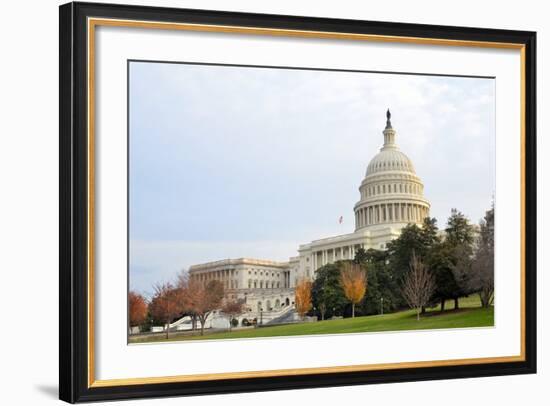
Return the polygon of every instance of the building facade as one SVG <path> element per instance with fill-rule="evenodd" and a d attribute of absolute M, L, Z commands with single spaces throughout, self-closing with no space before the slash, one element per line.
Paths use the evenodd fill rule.
<path fill-rule="evenodd" d="M 397 134 L 391 123 L 391 115 L 388 109 L 386 116 L 386 125 L 383 131 L 384 142 L 378 154 L 372 158 L 367 167 L 365 176 L 359 187 L 359 201 L 353 206 L 355 217 L 355 229 L 353 233 L 315 240 L 299 246 L 298 256 L 290 258 L 288 262 L 278 262 L 250 259 L 225 260 L 192 266 L 189 271 L 191 276 L 204 281 L 215 279 L 222 281 L 229 295 L 243 299 L 252 304 L 249 308 L 253 311 L 258 304 L 274 306 L 276 300 L 280 303 L 294 303 L 294 289 L 299 279 L 304 278 L 313 280 L 317 269 L 327 264 L 346 259 L 353 259 L 358 249 L 385 249 L 388 242 L 398 237 L 402 228 L 411 223 L 421 225 L 424 218 L 429 216 L 430 203 L 424 196 L 424 185 L 416 173 L 412 162 L 399 148 L 396 141 Z"/>

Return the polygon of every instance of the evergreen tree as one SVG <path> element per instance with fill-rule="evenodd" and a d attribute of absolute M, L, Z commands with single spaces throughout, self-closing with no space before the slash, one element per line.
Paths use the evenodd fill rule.
<path fill-rule="evenodd" d="M 389 313 L 394 311 L 403 305 L 400 293 L 399 287 L 392 275 L 388 262 L 388 252 L 370 249 L 359 256 L 361 263 L 367 270 L 367 277 L 369 286 L 365 297 L 359 306 L 358 311 L 360 314 L 367 315 L 377 314 L 381 313 L 382 307 L 384 313 Z M 355 259 L 358 260 L 358 255 Z"/>
<path fill-rule="evenodd" d="M 432 255 L 428 262 L 430 268 L 434 274 L 437 286 L 434 296 L 434 300 L 439 301 L 441 305 L 441 311 L 444 311 L 445 301 L 449 299 L 454 299 L 454 306 L 457 310 L 459 306 L 458 299 L 468 294 L 460 282 L 456 280 L 453 270 L 457 268 L 457 264 L 465 258 L 471 257 L 473 250 L 473 245 L 475 238 L 475 229 L 466 216 L 453 207 L 445 229 L 445 237 L 444 241 L 435 245 L 432 251 Z"/>
<path fill-rule="evenodd" d="M 336 263 L 324 265 L 316 271 L 316 276 L 312 286 L 312 302 L 318 317 L 322 319 L 330 318 L 336 314 L 342 315 L 348 303 L 340 284 L 340 265 L 341 261 L 337 261 Z"/>
<path fill-rule="evenodd" d="M 354 263 L 361 264 L 366 264 L 368 257 L 367 251 L 363 248 L 361 247 L 356 251 L 354 259 Z"/>
<path fill-rule="evenodd" d="M 417 252 L 417 255 L 423 258 L 427 254 L 423 244 L 422 231 L 416 224 L 409 224 L 402 229 L 401 234 L 398 238 L 388 243 L 387 248 L 389 264 L 393 277 L 400 283 L 402 282 L 404 276 L 408 270 L 409 264 L 413 251 Z"/>
<path fill-rule="evenodd" d="M 454 207 L 451 211 L 451 216 L 449 217 L 445 231 L 446 235 L 446 242 L 454 247 L 463 244 L 473 246 L 475 235 L 473 226 L 465 215 L 456 209 Z"/>
<path fill-rule="evenodd" d="M 413 251 L 420 260 L 426 263 L 429 262 L 429 258 L 433 249 L 440 241 L 438 234 L 437 222 L 435 218 L 426 217 L 421 228 L 414 224 L 410 224 L 403 228 L 400 236 L 396 239 L 388 243 L 388 257 L 391 271 L 396 279 L 401 283 L 403 279 L 403 276 L 408 270 Z"/>
<path fill-rule="evenodd" d="M 421 230 L 421 238 L 422 244 L 425 250 L 424 257 L 428 256 L 430 251 L 436 243 L 440 241 L 438 234 L 437 219 L 435 218 L 425 217 L 423 223 Z"/>

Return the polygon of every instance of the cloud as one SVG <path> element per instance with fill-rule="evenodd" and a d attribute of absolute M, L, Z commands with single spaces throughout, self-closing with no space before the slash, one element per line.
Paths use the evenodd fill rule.
<path fill-rule="evenodd" d="M 221 257 L 256 256 L 275 259 L 295 255 L 297 245 L 322 237 L 353 231 L 353 206 L 359 198 L 358 188 L 370 160 L 381 148 L 386 108 L 390 108 L 399 146 L 412 160 L 425 185 L 425 194 L 432 203 L 431 213 L 443 227 L 451 207 L 457 207 L 476 222 L 490 205 L 495 185 L 494 81 L 490 79 L 208 66 L 148 63 L 132 63 L 130 73 L 130 237 L 132 241 L 150 241 L 149 245 L 133 245 L 131 263 L 143 280 L 149 275 L 167 276 L 195 261 L 213 260 Z M 177 251 L 170 241 L 187 241 L 186 249 Z M 346 223 L 341 228 L 336 221 L 342 214 Z M 194 255 L 190 247 L 196 243 L 199 254 Z"/>

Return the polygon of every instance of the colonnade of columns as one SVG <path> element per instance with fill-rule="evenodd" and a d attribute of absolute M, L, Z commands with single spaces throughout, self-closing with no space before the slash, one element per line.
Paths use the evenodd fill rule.
<path fill-rule="evenodd" d="M 428 208 L 422 205 L 411 203 L 385 203 L 364 207 L 356 210 L 355 217 L 357 228 L 380 223 L 397 221 L 410 222 L 415 222 L 419 223 L 430 214 Z"/>
<path fill-rule="evenodd" d="M 332 263 L 338 260 L 349 259 L 355 259 L 355 254 L 358 248 L 354 245 L 349 245 L 347 246 L 343 246 L 330 249 L 315 251 L 312 254 L 313 269 L 315 270 L 322 266 L 327 264 Z"/>
<path fill-rule="evenodd" d="M 219 270 L 201 273 L 196 274 L 191 277 L 194 278 L 203 283 L 207 283 L 213 280 L 217 280 L 221 282 L 226 289 L 235 289 L 239 288 L 238 279 L 238 271 L 234 269 L 222 269 L 224 270 Z"/>

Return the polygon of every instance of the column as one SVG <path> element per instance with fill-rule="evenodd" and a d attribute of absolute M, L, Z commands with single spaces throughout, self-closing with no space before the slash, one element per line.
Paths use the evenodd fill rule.
<path fill-rule="evenodd" d="M 371 207 L 369 207 L 371 206 L 367 207 L 367 225 L 370 225 L 371 223 Z"/>

